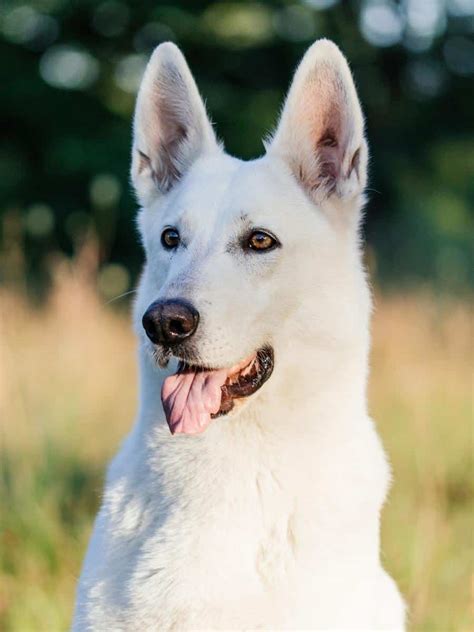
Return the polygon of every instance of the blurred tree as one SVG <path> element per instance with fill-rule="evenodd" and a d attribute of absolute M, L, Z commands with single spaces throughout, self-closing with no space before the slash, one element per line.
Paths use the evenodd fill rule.
<path fill-rule="evenodd" d="M 474 152 L 472 76 L 474 72 L 474 6 L 471 0 L 371 0 L 353 1 L 321 0 L 230 1 L 176 0 L 172 2 L 107 0 L 32 0 L 24 2 L 3 1 L 0 7 L 0 60 L 2 142 L 0 150 L 0 203 L 3 249 L 1 279 L 16 283 L 23 268 L 30 287 L 40 293 L 47 287 L 49 263 L 57 252 L 72 254 L 91 231 L 98 236 L 103 267 L 98 286 L 109 295 L 126 290 L 138 272 L 142 258 L 133 227 L 136 205 L 128 183 L 131 114 L 136 90 L 149 53 L 163 40 L 177 41 L 189 61 L 219 133 L 230 152 L 245 159 L 262 154 L 261 138 L 271 130 L 295 66 L 307 46 L 317 37 L 330 37 L 339 44 L 351 62 L 367 117 L 367 127 L 371 150 L 371 174 L 366 230 L 375 255 L 377 278 L 385 284 L 402 284 L 429 280 L 449 289 L 464 288 L 469 283 L 474 195 Z"/>

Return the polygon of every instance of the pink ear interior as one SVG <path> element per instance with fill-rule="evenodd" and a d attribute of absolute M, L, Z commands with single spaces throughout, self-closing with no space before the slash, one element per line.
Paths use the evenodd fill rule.
<path fill-rule="evenodd" d="M 183 167 L 183 147 L 191 133 L 190 127 L 193 122 L 189 97 L 184 81 L 177 68 L 172 65 L 162 64 L 160 75 L 156 80 L 153 90 L 154 94 L 148 105 L 147 130 L 150 145 L 153 149 L 148 157 L 153 173 L 153 178 L 160 189 L 164 192 L 168 191 L 181 176 Z"/>
<path fill-rule="evenodd" d="M 309 146 L 312 153 L 308 160 L 303 158 L 299 173 L 305 187 L 312 191 L 323 187 L 327 195 L 333 193 L 340 177 L 346 175 L 342 173 L 344 160 L 351 136 L 352 127 L 350 117 L 350 110 L 346 90 L 335 69 L 325 65 L 321 65 L 313 70 L 313 74 L 306 82 L 297 103 L 294 118 L 299 126 L 305 128 L 305 133 L 309 138 Z"/>
<path fill-rule="evenodd" d="M 178 48 L 170 42 L 165 42 L 156 48 L 147 65 L 137 97 L 134 121 L 134 133 L 131 174 L 137 197 L 143 206 L 149 205 L 162 194 L 168 192 L 177 181 L 181 179 L 200 155 L 220 150 L 198 89 L 184 57 Z"/>

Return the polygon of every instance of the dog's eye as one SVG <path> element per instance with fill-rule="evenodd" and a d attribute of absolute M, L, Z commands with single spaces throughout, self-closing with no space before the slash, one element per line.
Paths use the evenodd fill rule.
<path fill-rule="evenodd" d="M 279 243 L 277 239 L 268 233 L 262 230 L 254 230 L 247 238 L 245 244 L 246 248 L 256 251 L 267 251 L 272 249 L 279 245 Z"/>
<path fill-rule="evenodd" d="M 161 242 L 165 249 L 174 249 L 179 245 L 180 241 L 180 236 L 178 230 L 174 228 L 166 228 L 162 233 L 161 238 Z"/>

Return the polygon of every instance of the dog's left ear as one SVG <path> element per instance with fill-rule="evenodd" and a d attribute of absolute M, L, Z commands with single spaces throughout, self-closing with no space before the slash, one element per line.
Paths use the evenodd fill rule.
<path fill-rule="evenodd" d="M 279 156 L 287 162 L 296 178 L 315 202 L 320 203 L 332 196 L 347 199 L 362 193 L 366 183 L 367 159 L 367 147 L 364 135 L 364 121 L 353 80 L 346 60 L 336 45 L 328 40 L 319 40 L 310 47 L 297 69 L 275 134 L 267 149 L 267 153 Z"/>

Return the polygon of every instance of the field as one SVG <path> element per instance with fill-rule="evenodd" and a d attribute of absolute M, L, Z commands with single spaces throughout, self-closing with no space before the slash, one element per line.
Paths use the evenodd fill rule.
<path fill-rule="evenodd" d="M 0 355 L 1 478 L 0 629 L 7 631 L 65 630 L 69 624 L 75 584 L 101 490 L 104 468 L 133 419 L 136 396 L 135 350 L 126 308 L 104 305 L 79 268 L 59 268 L 51 301 L 42 309 L 34 309 L 18 295 L 5 291 L 0 294 Z M 472 333 L 468 300 L 450 300 L 419 293 L 377 297 L 373 324 L 374 342 L 370 391 L 370 407 L 391 458 L 395 481 L 383 518 L 383 559 L 410 603 L 410 630 L 466 632 L 474 629 L 473 592 L 473 454 L 471 372 L 472 356 Z"/>

